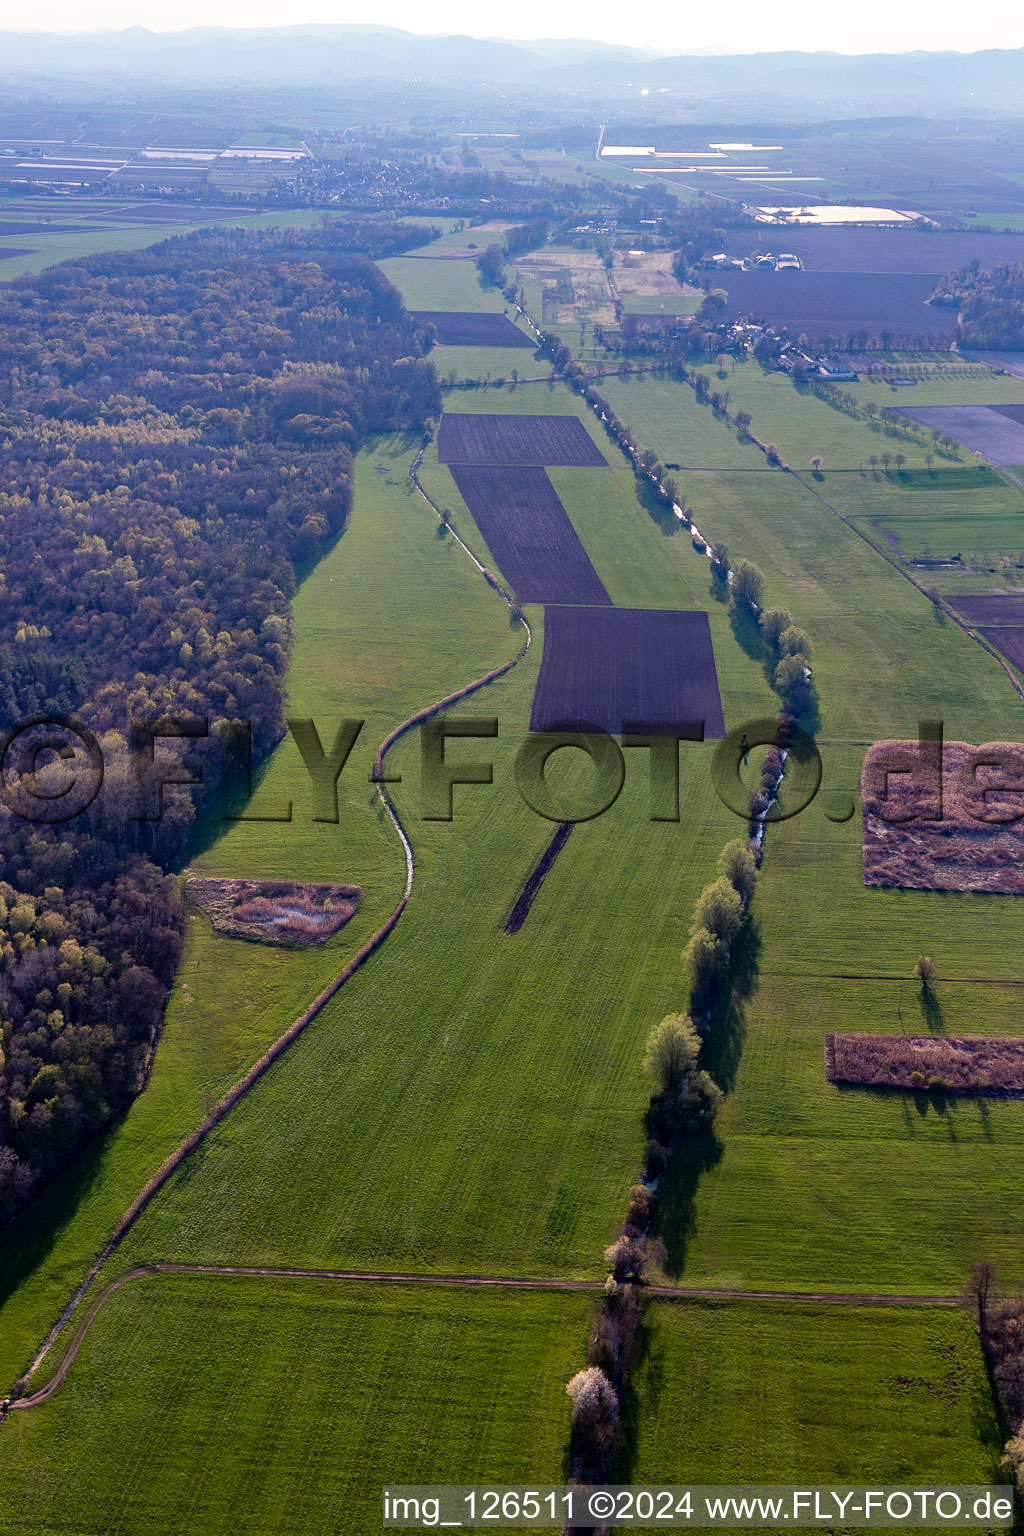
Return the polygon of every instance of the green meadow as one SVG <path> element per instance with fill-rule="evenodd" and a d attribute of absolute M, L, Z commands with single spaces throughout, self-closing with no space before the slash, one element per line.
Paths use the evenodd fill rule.
<path fill-rule="evenodd" d="M 534 643 L 520 666 L 456 710 L 499 717 L 498 741 L 459 743 L 449 755 L 493 763 L 494 787 L 455 789 L 456 816 L 450 824 L 419 819 L 417 743 L 399 743 L 392 760 L 405 777 L 395 795 L 413 841 L 418 878 L 398 936 L 331 1002 L 308 1032 L 160 1195 L 126 1243 L 123 1263 L 172 1253 L 175 1258 L 370 1265 L 427 1270 L 601 1276 L 603 1249 L 615 1229 L 624 1192 L 640 1167 L 644 1095 L 643 1042 L 653 1022 L 680 1004 L 685 986 L 679 955 L 693 902 L 737 824 L 712 791 L 709 750 L 683 747 L 686 810 L 680 826 L 649 822 L 645 764 L 630 761 L 624 793 L 610 812 L 579 827 L 546 880 L 522 932 L 510 938 L 501 926 L 553 829 L 525 806 L 513 789 L 513 761 L 525 734 L 543 639 L 541 610 L 530 609 Z M 631 472 L 615 462 L 609 469 L 556 471 L 559 489 L 617 603 L 656 606 L 710 604 L 707 567 L 681 533 L 669 537 L 636 500 Z M 719 602 L 712 616 L 727 717 L 735 721 L 766 712 L 773 696 L 733 635 Z M 487 393 L 493 409 L 572 412 L 578 405 L 566 391 L 543 385 Z M 454 508 L 456 526 L 481 556 L 487 552 L 431 449 L 422 469 L 425 487 Z M 455 402 L 479 409 L 480 400 L 459 394 Z M 478 576 L 481 599 L 499 605 Z"/>
<path fill-rule="evenodd" d="M 691 1484 L 898 1484 L 917 1479 L 914 1486 L 1005 1481 L 998 1464 L 1002 1446 L 982 1362 L 968 1319 L 956 1313 L 921 1309 L 834 1308 L 807 1303 L 655 1302 L 648 1307 L 640 1360 L 631 1383 L 635 1396 L 624 1476 L 640 1484 L 663 1480 L 669 1467 Z"/>
<path fill-rule="evenodd" d="M 381 269 L 402 294 L 406 308 L 413 310 L 450 310 L 468 312 L 501 312 L 510 307 L 499 289 L 485 286 L 480 283 L 474 260 L 437 257 L 430 254 L 435 248 L 433 244 L 423 248 L 424 255 L 404 255 L 385 259 L 379 263 Z"/>
<path fill-rule="evenodd" d="M 160 1275 L 131 1281 L 106 1301 L 59 1396 L 35 1410 L 13 1414 L 3 1427 L 0 1454 L 0 1516 L 4 1532 L 51 1536 L 160 1536 L 172 1529 L 207 1536 L 246 1532 L 270 1536 L 333 1532 L 362 1536 L 381 1530 L 383 1488 L 390 1483 L 558 1481 L 561 1477 L 567 1401 L 563 1386 L 573 1371 L 592 1299 L 587 1296 L 210 1276 Z"/>
<path fill-rule="evenodd" d="M 1020 729 L 1019 704 L 1002 671 L 811 490 L 846 514 L 933 495 L 930 487 L 898 489 L 870 476 L 825 473 L 822 484 L 767 469 L 757 475 L 720 469 L 682 476 L 701 531 L 754 561 L 765 571 L 767 602 L 785 604 L 812 639 L 825 795 L 802 814 L 771 829 L 753 914 L 757 977 L 743 1019 L 729 1023 L 709 1049 L 731 1087 L 714 1142 L 673 1168 L 659 1222 L 669 1247 L 669 1268 L 694 1284 L 955 1292 L 974 1258 L 996 1255 L 1016 1274 L 1024 1262 L 1012 1168 L 1024 1126 L 1019 1104 L 918 1103 L 912 1095 L 879 1095 L 831 1087 L 824 1080 L 823 1040 L 831 1029 L 943 1028 L 951 1033 L 1016 1033 L 1012 1002 L 1024 976 L 1013 934 L 1013 898 L 868 890 L 860 879 L 860 818 L 831 822 L 826 811 L 856 810 L 860 763 L 867 744 L 891 736 L 914 737 L 921 718 L 942 718 L 950 740 L 1014 739 Z M 940 1021 L 923 1019 L 912 965 L 920 952 L 936 956 Z M 987 486 L 966 496 L 965 528 L 985 523 L 977 505 L 989 494 L 1012 499 L 1002 482 L 986 476 Z M 704 411 L 686 386 L 675 386 L 677 411 L 686 423 Z M 840 454 L 843 416 L 833 414 L 832 455 Z M 666 457 L 673 442 L 666 415 L 665 437 L 653 444 Z M 791 458 L 791 439 L 779 432 L 779 449 Z M 905 519 L 916 529 L 928 519 L 920 512 Z M 939 491 L 945 506 L 957 493 Z"/>

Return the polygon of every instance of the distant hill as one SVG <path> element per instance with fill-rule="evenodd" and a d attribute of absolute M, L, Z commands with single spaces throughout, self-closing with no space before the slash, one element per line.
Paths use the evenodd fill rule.
<path fill-rule="evenodd" d="M 208 84 L 320 85 L 355 80 L 452 82 L 464 86 L 519 83 L 559 90 L 603 90 L 613 95 L 643 86 L 679 91 L 704 101 L 745 101 L 848 109 L 855 115 L 883 111 L 1020 110 L 1024 50 L 988 50 L 969 54 L 924 52 L 848 56 L 834 53 L 781 52 L 711 56 L 650 57 L 640 51 L 589 40 L 538 40 L 524 43 L 457 35 L 421 36 L 395 28 L 361 25 L 307 25 L 252 29 L 206 27 L 159 34 L 140 27 L 111 32 L 58 33 L 0 32 L 0 79 L 17 82 L 121 80 Z"/>

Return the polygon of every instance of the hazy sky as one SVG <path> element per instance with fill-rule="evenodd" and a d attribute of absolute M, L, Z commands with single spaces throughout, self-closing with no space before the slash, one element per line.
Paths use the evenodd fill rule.
<path fill-rule="evenodd" d="M 268 0 L 180 0 L 172 6 L 145 0 L 37 0 L 29 7 L 0 6 L 0 28 L 76 30 L 142 25 L 162 32 L 196 25 L 267 26 L 306 22 L 355 22 L 384 24 L 427 33 L 455 32 L 512 37 L 584 37 L 672 52 L 741 51 L 784 48 L 892 52 L 917 48 L 965 50 L 1024 46 L 1024 9 L 1018 0 L 978 0 L 966 7 L 958 0 L 894 4 L 892 0 L 857 0 L 824 4 L 819 0 L 732 0 L 725 6 L 690 6 L 677 3 L 643 4 L 635 9 L 614 0 L 521 0 L 512 8 L 487 9 L 477 0 L 437 0 L 429 7 L 412 0 L 292 0 L 286 7 Z"/>

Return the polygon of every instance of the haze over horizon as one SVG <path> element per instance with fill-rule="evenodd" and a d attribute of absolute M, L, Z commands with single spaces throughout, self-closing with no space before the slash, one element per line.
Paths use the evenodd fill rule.
<path fill-rule="evenodd" d="M 182 0 L 171 15 L 165 9 L 138 4 L 138 0 L 43 0 L 31 13 L 31 27 L 8 21 L 7 31 L 96 32 L 138 27 L 170 34 L 195 27 L 268 28 L 286 26 L 355 24 L 400 28 L 426 36 L 463 35 L 528 43 L 535 39 L 591 40 L 656 54 L 720 54 L 777 51 L 896 54 L 921 50 L 963 52 L 1024 47 L 1024 19 L 1019 9 L 991 0 L 974 7 L 968 25 L 961 7 L 948 0 L 934 6 L 927 14 L 909 9 L 895 10 L 883 0 L 867 0 L 854 10 L 821 7 L 808 0 L 794 0 L 790 7 L 767 10 L 750 0 L 743 0 L 729 12 L 729 33 L 724 37 L 718 16 L 691 12 L 661 21 L 656 12 L 639 18 L 606 0 L 595 5 L 578 0 L 563 0 L 556 10 L 538 0 L 524 0 L 506 26 L 483 26 L 479 7 L 468 0 L 446 0 L 431 13 L 432 29 L 424 33 L 422 8 L 409 0 L 394 0 L 384 9 L 339 8 L 328 0 L 303 0 L 285 23 L 269 0 Z"/>

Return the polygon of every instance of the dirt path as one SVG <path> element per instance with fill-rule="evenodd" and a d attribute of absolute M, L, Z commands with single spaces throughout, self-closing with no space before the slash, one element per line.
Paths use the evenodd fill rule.
<path fill-rule="evenodd" d="M 36 1407 L 53 1397 L 67 1377 L 99 1311 L 110 1297 L 129 1282 L 157 1275 L 175 1275 L 315 1281 L 370 1285 L 399 1285 L 427 1287 L 603 1293 L 603 1280 L 385 1272 L 325 1269 L 306 1269 L 235 1265 L 160 1263 L 133 1268 L 95 1293 L 55 1374 L 43 1387 L 10 1403 L 7 1413 Z M 953 1307 L 959 1303 L 954 1296 L 812 1291 L 779 1291 L 655 1285 L 644 1286 L 645 1294 L 663 1299 L 809 1303 L 857 1307 Z"/>
<path fill-rule="evenodd" d="M 378 796 L 401 842 L 405 863 L 405 881 L 400 899 L 382 925 L 232 1088 L 226 1093 L 199 1126 L 174 1149 L 119 1220 L 96 1259 L 26 1371 L 12 1387 L 10 1396 L 17 1399 L 49 1354 L 111 1256 L 145 1209 L 185 1160 L 283 1054 L 344 985 L 386 941 L 397 925 L 412 892 L 415 869 L 412 847 L 382 778 L 384 757 L 393 744 L 416 725 L 506 673 L 520 661 L 529 648 L 533 636 L 525 619 L 521 619 L 527 634 L 522 648 L 510 661 L 408 717 L 390 732 L 376 753 L 374 772 Z M 426 444 L 418 452 L 409 471 L 411 482 L 440 518 L 440 513 L 418 483 L 416 472 Z M 485 577 L 490 574 L 453 530 L 453 536 Z M 512 599 L 492 579 L 491 584 L 512 610 Z M 108 1291 L 102 1293 L 86 1317 L 86 1327 Z M 26 1406 L 37 1398 L 21 1397 Z"/>

